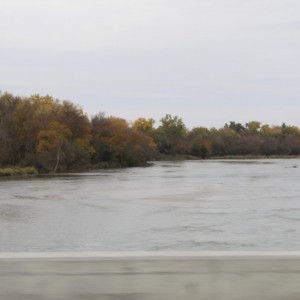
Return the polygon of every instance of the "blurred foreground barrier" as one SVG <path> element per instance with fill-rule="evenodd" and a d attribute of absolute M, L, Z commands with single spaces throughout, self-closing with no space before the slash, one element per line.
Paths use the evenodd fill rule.
<path fill-rule="evenodd" d="M 219 252 L 191 253 L 186 252 L 170 253 L 164 252 L 128 253 L 120 252 L 118 253 L 48 253 L 0 254 L 0 300 L 7 300 L 75 300 L 79 299 L 116 300 L 141 300 L 145 299 L 170 300 L 200 299 L 207 300 L 262 300 L 266 299 L 291 300 L 300 300 L 300 252 L 286 252 L 274 253 Z"/>

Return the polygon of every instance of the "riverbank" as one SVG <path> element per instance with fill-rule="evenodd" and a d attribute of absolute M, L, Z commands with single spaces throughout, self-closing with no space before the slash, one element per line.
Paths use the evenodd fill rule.
<path fill-rule="evenodd" d="M 237 159 L 241 160 L 246 159 L 296 159 L 300 158 L 300 156 L 294 155 L 272 155 L 268 156 L 260 155 L 230 155 L 226 156 L 217 156 L 213 157 L 205 158 L 205 160 L 213 160 L 224 159 L 226 160 Z M 81 169 L 71 170 L 68 172 L 83 172 L 92 170 L 111 169 L 118 169 L 132 167 L 145 167 L 153 165 L 150 161 L 145 164 L 142 164 L 134 166 L 122 165 L 116 162 L 103 162 L 96 164 Z M 19 167 L 8 167 L 0 168 L 0 176 L 8 176 L 31 175 L 36 175 L 41 173 L 34 167 Z M 174 155 L 168 155 L 162 154 L 157 157 L 155 161 L 173 161 L 196 160 L 203 160 L 203 158 L 198 157 L 190 155 L 182 155 L 178 154 Z"/>
<path fill-rule="evenodd" d="M 291 159 L 300 158 L 300 156 L 298 155 L 260 155 L 229 155 L 227 156 L 218 156 L 207 158 L 210 159 Z"/>
<path fill-rule="evenodd" d="M 14 167 L 10 167 L 0 168 L 0 176 L 10 176 L 27 175 L 35 175 L 39 173 L 38 170 L 34 167 L 18 167 L 12 166 Z"/>
<path fill-rule="evenodd" d="M 201 160 L 202 158 L 190 155 L 179 154 L 171 155 L 161 154 L 155 158 L 157 159 L 155 160 L 160 161 L 174 161 L 191 160 Z"/>
<path fill-rule="evenodd" d="M 182 155 L 178 154 L 174 155 L 169 155 L 161 154 L 157 159 L 157 161 L 172 161 L 193 160 L 211 160 L 226 159 L 230 160 L 231 159 L 291 159 L 300 158 L 300 156 L 298 155 L 246 155 L 235 155 L 219 156 L 215 156 L 204 158 L 194 156 L 190 155 Z"/>

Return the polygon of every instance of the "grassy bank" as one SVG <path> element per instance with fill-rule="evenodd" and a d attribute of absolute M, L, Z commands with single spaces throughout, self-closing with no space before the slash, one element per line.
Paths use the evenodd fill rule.
<path fill-rule="evenodd" d="M 0 176 L 8 176 L 25 175 L 31 175 L 38 174 L 38 172 L 36 168 L 34 167 L 8 167 L 4 168 L 0 168 Z"/>

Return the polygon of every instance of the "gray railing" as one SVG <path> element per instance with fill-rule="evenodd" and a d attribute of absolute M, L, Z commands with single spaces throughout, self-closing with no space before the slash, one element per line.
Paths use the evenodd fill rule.
<path fill-rule="evenodd" d="M 196 252 L 158 252 L 132 253 L 120 252 L 117 253 L 0 253 L 0 299 L 7 300 L 45 300 L 75 300 L 80 299 L 141 300 L 145 299 L 170 300 L 200 299 L 207 300 L 262 300 L 266 299 L 291 300 L 300 300 L 300 252 Z"/>

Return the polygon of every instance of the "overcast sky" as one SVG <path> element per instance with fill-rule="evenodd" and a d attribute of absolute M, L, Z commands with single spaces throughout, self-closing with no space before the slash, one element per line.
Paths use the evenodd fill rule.
<path fill-rule="evenodd" d="M 295 0 L 12 0 L 0 0 L 0 90 L 23 96 L 38 93 L 42 95 L 49 94 L 62 100 L 70 100 L 82 106 L 90 116 L 101 111 L 133 121 L 138 117 L 152 117 L 158 120 L 167 113 L 180 116 L 190 129 L 195 126 L 219 127 L 232 120 L 244 123 L 252 119 L 271 124 L 289 123 L 300 127 L 300 0 Z"/>

